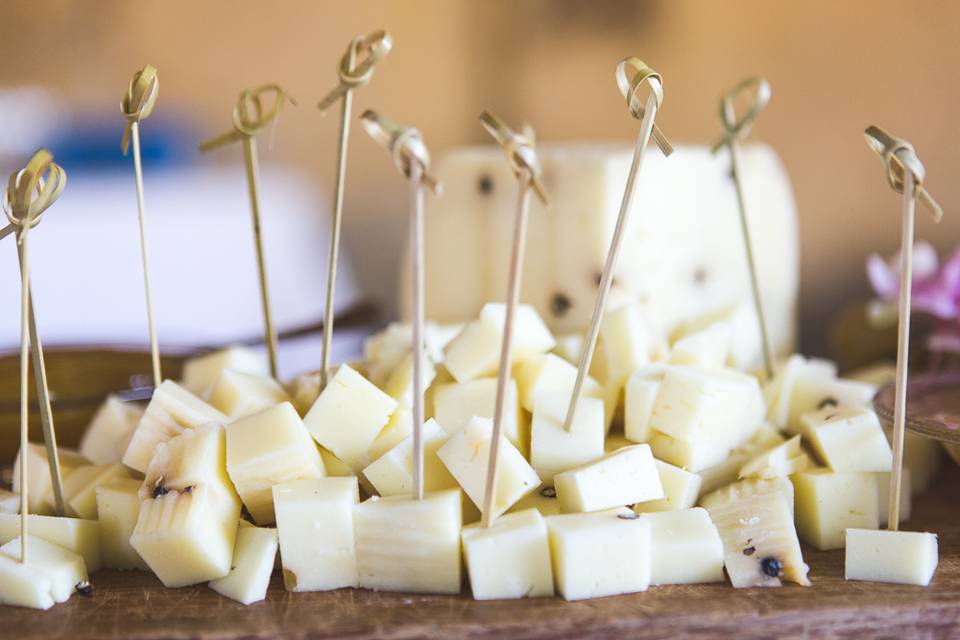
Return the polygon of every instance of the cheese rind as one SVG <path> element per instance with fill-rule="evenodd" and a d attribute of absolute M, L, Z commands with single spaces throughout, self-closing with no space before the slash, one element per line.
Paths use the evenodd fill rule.
<path fill-rule="evenodd" d="M 846 530 L 845 579 L 927 586 L 931 582 L 939 562 L 937 534 L 902 531 L 873 530 L 850 528 Z"/>

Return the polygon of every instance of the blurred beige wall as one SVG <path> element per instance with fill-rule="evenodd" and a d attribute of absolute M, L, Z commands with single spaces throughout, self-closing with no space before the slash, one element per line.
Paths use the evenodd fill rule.
<path fill-rule="evenodd" d="M 180 0 L 141 2 L 4 0 L 0 8 L 0 85 L 39 83 L 57 88 L 83 107 L 113 113 L 132 72 L 147 60 L 159 68 L 162 79 L 160 110 L 177 109 L 195 114 L 212 134 L 225 128 L 239 88 L 276 80 L 301 102 L 284 114 L 273 150 L 263 154 L 263 162 L 301 163 L 327 189 L 333 180 L 337 117 L 321 118 L 312 105 L 336 83 L 335 65 L 350 37 L 382 26 L 393 34 L 396 48 L 377 71 L 373 84 L 357 95 L 356 108 L 375 107 L 397 119 L 419 125 L 435 155 L 452 146 L 486 141 L 475 119 L 481 108 L 492 108 L 511 121 L 529 120 L 542 140 L 632 140 L 638 124 L 627 116 L 613 79 L 615 61 L 627 54 L 639 55 L 664 75 L 666 96 L 660 124 L 674 141 L 708 143 L 718 137 L 717 100 L 720 92 L 746 75 L 762 74 L 770 80 L 775 95 L 753 134 L 775 146 L 791 174 L 799 207 L 802 238 L 802 323 L 807 349 L 821 350 L 827 320 L 848 298 L 867 294 L 862 262 L 869 251 L 893 252 L 899 240 L 898 200 L 884 182 L 880 162 L 865 146 L 860 131 L 873 122 L 913 141 L 926 164 L 929 187 L 948 212 L 939 228 L 921 219 L 917 233 L 945 250 L 960 242 L 960 194 L 951 177 L 960 169 L 960 132 L 955 113 L 960 100 L 959 2 L 945 1 L 670 1 L 650 2 L 602 1 L 418 0 L 363 2 Z M 394 300 L 395 272 L 405 220 L 405 189 L 386 157 L 357 131 L 351 146 L 346 205 L 345 240 L 369 292 L 388 305 Z"/>

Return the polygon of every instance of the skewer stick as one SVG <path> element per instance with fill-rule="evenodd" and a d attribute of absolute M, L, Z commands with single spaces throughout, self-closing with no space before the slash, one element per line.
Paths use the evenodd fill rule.
<path fill-rule="evenodd" d="M 30 338 L 31 328 L 36 329 L 32 319 L 33 310 L 30 289 L 29 246 L 28 241 L 30 229 L 38 222 L 44 210 L 58 198 L 65 185 L 65 174 L 61 168 L 52 162 L 52 154 L 41 148 L 31 159 L 24 169 L 11 175 L 4 201 L 4 211 L 9 221 L 17 230 L 18 255 L 21 275 L 20 332 L 20 511 L 21 563 L 26 564 L 28 560 L 28 537 L 29 493 L 28 485 L 29 405 L 28 391 Z M 49 427 L 48 451 L 53 450 L 48 462 L 56 483 L 61 479 L 53 426 L 51 421 Z M 44 174 L 48 172 L 48 180 L 44 182 Z M 59 500 L 62 505 L 62 487 Z M 45 422 L 45 440 L 47 435 Z"/>
<path fill-rule="evenodd" d="M 888 182 L 893 190 L 903 195 L 902 204 L 901 249 L 898 342 L 894 412 L 893 445 L 893 461 L 888 508 L 888 530 L 895 531 L 899 529 L 900 495 L 902 480 L 903 452 L 907 398 L 913 251 L 916 204 L 918 197 L 931 214 L 935 222 L 939 222 L 943 213 L 942 209 L 922 186 L 925 176 L 925 170 L 912 145 L 904 140 L 891 136 L 878 127 L 872 126 L 865 131 L 865 138 L 869 146 L 881 156 L 887 169 Z"/>
<path fill-rule="evenodd" d="M 368 134 L 381 146 L 391 152 L 394 163 L 400 173 L 408 179 L 410 184 L 410 227 L 413 316 L 412 339 L 413 381 L 413 451 L 414 498 L 421 500 L 424 495 L 423 423 L 424 409 L 423 369 L 424 345 L 423 336 L 424 314 L 423 294 L 424 270 L 423 243 L 423 190 L 425 186 L 439 196 L 443 188 L 427 173 L 430 163 L 430 157 L 419 130 L 398 124 L 368 109 L 361 116 L 361 123 Z"/>
<path fill-rule="evenodd" d="M 121 101 L 121 112 L 127 121 L 121 145 L 122 150 L 125 156 L 132 140 L 134 169 L 140 238 L 143 275 L 154 386 L 155 390 L 161 383 L 162 379 L 160 355 L 155 323 L 150 285 L 143 182 L 139 130 L 139 122 L 150 115 L 155 105 L 159 90 L 159 82 L 156 69 L 149 64 L 135 73 L 127 90 Z"/>
<path fill-rule="evenodd" d="M 773 378 L 774 372 L 772 349 L 762 302 L 757 271 L 747 217 L 741 170 L 740 141 L 748 135 L 754 121 L 770 100 L 771 92 L 769 84 L 764 78 L 747 78 L 721 97 L 720 114 L 726 134 L 712 149 L 715 154 L 725 145 L 729 148 L 731 159 L 731 170 L 736 192 L 741 229 L 748 267 L 753 301 L 761 336 L 761 344 L 767 381 Z M 755 92 L 750 108 L 741 120 L 737 120 L 734 103 L 736 97 L 750 91 Z"/>
<path fill-rule="evenodd" d="M 496 494 L 497 468 L 501 444 L 506 391 L 509 382 L 512 365 L 512 342 L 515 309 L 519 303 L 529 212 L 531 190 L 535 191 L 544 205 L 548 206 L 548 199 L 539 177 L 540 172 L 535 153 L 533 131 L 526 127 L 522 135 L 515 132 L 496 116 L 486 111 L 480 115 L 480 123 L 503 146 L 509 161 L 519 182 L 514 234 L 509 271 L 508 289 L 496 391 L 494 417 L 482 510 L 482 527 L 490 527 L 493 521 L 494 499 Z"/>
<path fill-rule="evenodd" d="M 617 83 L 632 116 L 642 121 L 615 228 L 601 278 L 598 295 L 584 345 L 581 352 L 576 379 L 564 422 L 564 430 L 569 431 L 572 425 L 594 353 L 622 243 L 622 238 L 628 224 L 632 200 L 636 190 L 636 180 L 640 172 L 647 145 L 652 136 L 663 154 L 668 157 L 674 149 L 654 123 L 663 98 L 662 77 L 636 57 L 628 57 L 618 63 L 616 70 Z M 649 85 L 651 92 L 643 107 L 637 94 L 644 84 Z M 627 74 L 628 66 L 635 70 L 634 78 L 628 79 Z"/>
<path fill-rule="evenodd" d="M 357 37 L 350 44 L 340 61 L 338 68 L 340 84 L 317 105 L 322 113 L 337 100 L 342 97 L 334 202 L 328 253 L 328 273 L 323 325 L 321 380 L 321 389 L 327 385 L 329 373 L 334 321 L 334 302 L 346 172 L 353 89 L 364 86 L 369 83 L 373 73 L 373 66 L 392 49 L 392 38 L 381 29 L 365 37 Z M 364 54 L 368 56 L 360 64 L 356 64 L 357 57 Z"/>
<path fill-rule="evenodd" d="M 235 141 L 242 141 L 251 208 L 265 334 L 271 377 L 278 379 L 277 358 L 277 336 L 272 320 L 269 291 L 260 221 L 259 180 L 259 166 L 255 136 L 265 127 L 277 118 L 285 102 L 297 103 L 276 84 L 267 84 L 252 90 L 245 90 L 241 93 L 233 114 L 234 129 L 209 140 L 199 146 L 200 151 L 205 152 Z M 267 96 L 274 97 L 271 104 L 264 103 Z"/>

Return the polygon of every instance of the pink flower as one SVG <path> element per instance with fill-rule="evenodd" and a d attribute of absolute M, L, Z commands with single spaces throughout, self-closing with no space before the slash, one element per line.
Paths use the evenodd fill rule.
<path fill-rule="evenodd" d="M 913 255 L 912 294 L 912 306 L 914 310 L 924 312 L 943 320 L 951 320 L 960 319 L 960 246 L 941 267 L 935 251 L 928 243 L 920 241 L 915 244 Z M 896 256 L 886 261 L 877 254 L 871 254 L 867 260 L 867 275 L 877 295 L 885 301 L 894 302 L 899 298 L 900 257 L 899 252 Z"/>

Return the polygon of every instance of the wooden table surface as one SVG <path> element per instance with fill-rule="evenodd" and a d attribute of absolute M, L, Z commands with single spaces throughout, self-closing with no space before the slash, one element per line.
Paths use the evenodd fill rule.
<path fill-rule="evenodd" d="M 789 585 L 774 589 L 734 589 L 725 584 L 655 587 L 644 593 L 576 602 L 556 598 L 475 603 L 467 594 L 459 597 L 421 596 L 350 590 L 322 593 L 287 593 L 277 572 L 265 601 L 246 607 L 222 597 L 203 585 L 167 591 L 148 573 L 104 571 L 93 576 L 95 591 L 91 597 L 76 596 L 46 612 L 0 607 L 0 638 L 32 639 L 69 638 L 153 639 L 326 638 L 520 638 L 606 638 L 629 639 L 697 637 L 771 640 L 775 638 L 937 638 L 960 637 L 960 469 L 952 465 L 940 475 L 938 486 L 914 502 L 914 517 L 905 528 L 937 532 L 940 537 L 940 563 L 935 579 L 929 588 L 843 581 L 843 551 L 819 552 L 805 548 L 805 558 L 811 567 L 812 588 Z"/>

